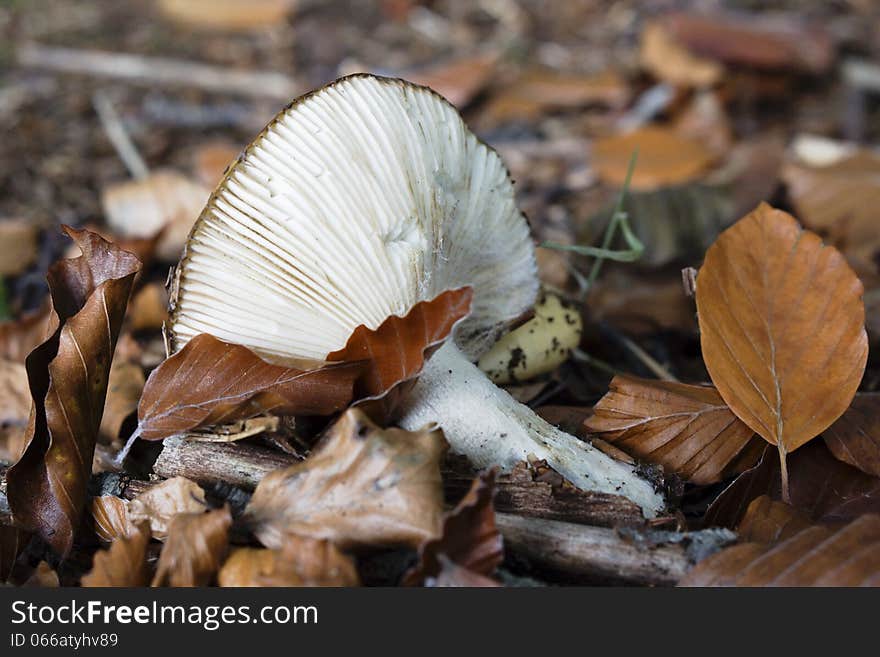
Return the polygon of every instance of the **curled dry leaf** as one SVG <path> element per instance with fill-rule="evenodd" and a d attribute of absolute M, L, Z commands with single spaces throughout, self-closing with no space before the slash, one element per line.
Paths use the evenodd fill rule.
<path fill-rule="evenodd" d="M 184 477 L 174 477 L 153 486 L 133 499 L 129 505 L 129 514 L 132 522 L 148 522 L 154 538 L 163 541 L 167 538 L 171 521 L 177 514 L 198 514 L 204 512 L 207 507 L 204 490 L 196 483 Z"/>
<path fill-rule="evenodd" d="M 118 539 L 129 535 L 134 528 L 129 511 L 129 501 L 112 495 L 105 495 L 92 498 L 90 509 L 96 535 L 103 542 L 111 543 Z"/>
<path fill-rule="evenodd" d="M 692 483 L 704 485 L 714 483 L 752 467 L 759 461 L 763 450 L 763 441 L 754 438 L 754 432 L 733 414 L 714 388 L 618 375 L 611 382 L 609 391 L 596 405 L 592 416 L 584 423 L 588 430 L 635 457 L 661 465 Z"/>
<path fill-rule="evenodd" d="M 847 411 L 823 433 L 825 443 L 836 458 L 876 477 L 880 477 L 880 393 L 861 393 L 856 395 Z"/>
<path fill-rule="evenodd" d="M 773 500 L 768 495 L 763 495 L 751 501 L 737 529 L 740 540 L 751 542 L 766 543 L 773 543 L 787 538 L 810 526 L 811 522 L 807 514 L 787 504 Z"/>
<path fill-rule="evenodd" d="M 390 316 L 374 331 L 363 325 L 356 328 L 343 349 L 328 354 L 327 360 L 331 362 L 365 362 L 367 367 L 355 384 L 355 397 L 368 413 L 378 421 L 388 419 L 404 396 L 410 391 L 428 359 L 452 333 L 456 325 L 468 315 L 473 297 L 473 288 L 465 287 L 445 291 L 431 300 L 418 303 L 403 317 Z"/>
<path fill-rule="evenodd" d="M 429 578 L 438 578 L 444 569 L 444 557 L 459 567 L 481 576 L 491 575 L 503 560 L 503 540 L 496 526 L 493 504 L 495 472 L 490 470 L 480 473 L 465 496 L 444 519 L 442 534 L 423 543 L 419 549 L 419 563 L 405 575 L 403 583 L 407 585 L 417 585 Z"/>
<path fill-rule="evenodd" d="M 8 463 L 15 463 L 19 458 L 25 447 L 26 430 L 32 401 L 29 395 L 27 371 L 23 364 L 0 358 L 0 461 Z"/>
<path fill-rule="evenodd" d="M 782 457 L 821 433 L 845 411 L 854 396 L 864 372 L 868 351 L 861 283 L 838 250 L 824 245 L 816 234 L 803 230 L 792 216 L 763 204 L 723 233 L 707 253 L 697 279 L 696 299 L 704 361 L 714 384 L 733 412 L 765 440 L 777 446 Z"/>
<path fill-rule="evenodd" d="M 354 382 L 364 369 L 361 363 L 341 363 L 308 370 L 269 363 L 244 346 L 229 344 L 205 333 L 195 337 L 152 372 L 146 383 L 138 408 L 140 438 L 148 440 L 158 440 L 203 426 L 226 423 L 266 413 L 298 415 L 327 415 L 344 408 L 352 399 Z"/>
<path fill-rule="evenodd" d="M 81 585 L 85 587 L 143 587 L 149 585 L 150 577 L 147 559 L 147 550 L 150 539 L 149 528 L 145 525 L 134 528 L 129 534 L 116 538 L 108 550 L 101 550 L 95 553 L 92 570 L 82 578 Z"/>
<path fill-rule="evenodd" d="M 791 506 L 806 513 L 813 522 L 836 522 L 847 521 L 865 513 L 880 513 L 880 479 L 868 475 L 834 458 L 822 441 L 814 441 L 791 455 L 788 460 Z M 767 447 L 760 463 L 737 478 L 710 506 L 705 517 L 706 524 L 734 528 L 739 524 L 751 502 L 761 495 L 767 495 L 774 500 L 782 499 L 779 459 L 774 457 L 774 448 Z"/>
<path fill-rule="evenodd" d="M 198 335 L 154 370 L 147 382 L 139 407 L 139 430 L 141 438 L 154 440 L 209 425 L 226 423 L 267 413 L 293 415 L 328 415 L 345 408 L 354 398 L 370 402 L 370 413 L 386 415 L 411 386 L 428 358 L 449 335 L 458 321 L 467 315 L 472 295 L 471 288 L 445 291 L 433 300 L 417 303 L 405 317 L 391 316 L 373 331 L 361 325 L 355 330 L 344 348 L 328 355 L 328 363 L 298 363 L 294 366 L 270 364 L 248 348 L 223 342 L 207 334 Z"/>
<path fill-rule="evenodd" d="M 107 444 L 112 444 L 119 438 L 124 422 L 136 411 L 145 381 L 143 371 L 140 365 L 123 361 L 114 361 L 110 369 L 107 393 L 99 434 Z"/>
<path fill-rule="evenodd" d="M 28 356 L 26 364 L 34 407 L 27 431 L 29 443 L 21 458 L 8 472 L 8 497 L 16 523 L 23 528 L 36 532 L 63 556 L 69 551 L 86 499 L 86 486 L 91 473 L 92 459 L 102 415 L 112 357 L 134 278 L 141 266 L 137 258 L 89 232 L 66 228 L 67 233 L 81 248 L 83 255 L 78 258 L 59 261 L 51 267 L 47 276 L 53 304 L 50 336 Z"/>
<path fill-rule="evenodd" d="M 0 221 L 0 276 L 11 276 L 19 274 L 35 261 L 37 254 L 37 243 L 38 227 L 32 223 L 22 220 L 14 220 L 6 219 Z"/>
<path fill-rule="evenodd" d="M 793 20 L 791 15 L 774 17 L 763 15 L 702 14 L 681 12 L 669 14 L 661 19 L 661 23 L 671 36 L 694 54 L 728 63 L 759 69 L 798 70 L 814 73 L 820 73 L 827 70 L 833 62 L 835 53 L 833 43 L 828 33 L 820 27 L 808 25 L 798 20 Z"/>
<path fill-rule="evenodd" d="M 674 39 L 665 27 L 659 22 L 649 22 L 644 28 L 641 34 L 640 57 L 641 66 L 657 78 L 672 85 L 683 87 L 706 87 L 714 85 L 722 79 L 725 70 L 717 62 L 696 56 Z"/>
<path fill-rule="evenodd" d="M 235 549 L 223 565 L 218 576 L 219 585 L 225 587 L 266 587 L 335 586 L 358 586 L 360 582 L 354 562 L 350 557 L 341 552 L 329 541 L 289 535 L 285 539 L 282 548 L 277 550 L 269 549 L 241 548 Z"/>
<path fill-rule="evenodd" d="M 599 178 L 605 183 L 621 187 L 625 181 L 633 153 L 638 151 L 638 160 L 632 176 L 630 188 L 639 191 L 649 191 L 661 187 L 686 183 L 706 172 L 716 159 L 716 155 L 700 142 L 683 136 L 668 128 L 649 126 L 625 134 L 598 139 L 594 142 L 592 151 L 593 165 Z"/>
<path fill-rule="evenodd" d="M 311 456 L 304 462 L 271 472 L 259 484 L 244 514 L 256 535 L 265 546 L 276 549 L 283 547 L 286 535 L 291 533 L 321 539 L 329 539 L 343 549 L 350 546 L 399 545 L 418 546 L 441 532 L 443 498 L 439 464 L 448 448 L 440 430 L 412 432 L 397 429 L 382 429 L 372 423 L 359 409 L 350 409 L 336 422 Z"/>
<path fill-rule="evenodd" d="M 190 230 L 207 202 L 210 192 L 208 188 L 175 171 L 156 171 L 143 180 L 127 181 L 113 185 L 102 191 L 101 200 L 107 223 L 116 235 L 124 239 L 137 238 L 152 238 L 162 233 L 155 253 L 161 260 L 172 261 L 179 257 Z"/>
<path fill-rule="evenodd" d="M 711 556 L 700 563 L 680 582 L 679 586 L 875 586 L 880 585 L 880 515 L 867 514 L 838 529 L 822 526 L 810 526 L 774 544 L 748 543 L 736 545 Z"/>
<path fill-rule="evenodd" d="M 191 587 L 206 586 L 212 583 L 226 555 L 228 546 L 228 535 L 232 520 L 228 507 L 203 513 L 187 513 L 175 515 L 170 521 L 167 539 L 163 548 L 151 586 Z"/>

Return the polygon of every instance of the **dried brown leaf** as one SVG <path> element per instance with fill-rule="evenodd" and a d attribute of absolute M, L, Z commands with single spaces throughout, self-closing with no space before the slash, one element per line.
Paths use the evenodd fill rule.
<path fill-rule="evenodd" d="M 53 303 L 50 337 L 28 356 L 26 364 L 34 407 L 28 427 L 29 443 L 21 458 L 7 473 L 8 499 L 17 525 L 37 533 L 63 556 L 69 551 L 86 499 L 86 487 L 91 474 L 92 458 L 100 424 L 114 349 L 133 281 L 141 265 L 133 255 L 91 233 L 67 228 L 67 234 L 83 249 L 82 257 L 56 262 L 47 275 Z"/>
<path fill-rule="evenodd" d="M 220 183 L 226 170 L 238 157 L 242 150 L 242 146 L 226 141 L 215 140 L 200 145 L 193 149 L 192 162 L 192 167 L 196 176 L 200 182 L 208 188 L 213 189 Z"/>
<path fill-rule="evenodd" d="M 419 563 L 404 576 L 403 584 L 408 585 L 419 585 L 428 578 L 435 578 L 441 575 L 444 557 L 473 573 L 485 576 L 491 575 L 503 560 L 503 540 L 496 526 L 493 504 L 495 472 L 491 470 L 481 473 L 476 477 L 466 495 L 444 519 L 442 534 L 423 543 L 419 549 Z"/>
<path fill-rule="evenodd" d="M 204 490 L 196 483 L 184 477 L 174 477 L 153 486 L 130 501 L 128 512 L 132 522 L 148 522 L 153 538 L 163 541 L 167 538 L 171 521 L 177 514 L 198 514 L 204 512 L 207 507 Z"/>
<path fill-rule="evenodd" d="M 130 517 L 129 510 L 130 503 L 126 500 L 112 495 L 93 497 L 91 502 L 90 509 L 96 535 L 102 541 L 110 543 L 118 539 L 129 535 L 135 528 Z"/>
<path fill-rule="evenodd" d="M 152 372 L 146 383 L 138 408 L 140 437 L 147 440 L 158 440 L 204 426 L 225 423 L 266 413 L 298 415 L 328 415 L 345 407 L 352 398 L 355 381 L 365 368 L 362 363 L 340 363 L 308 370 L 272 364 L 262 359 L 246 347 L 227 343 L 207 334 L 202 334 L 195 337 Z"/>
<path fill-rule="evenodd" d="M 468 315 L 473 295 L 472 287 L 444 291 L 432 300 L 418 303 L 404 317 L 390 316 L 374 331 L 362 325 L 356 328 L 343 349 L 330 353 L 326 359 L 331 362 L 364 362 L 368 365 L 355 384 L 355 398 L 375 420 L 383 421 L 390 417 L 403 396 L 411 389 L 426 362 L 451 334 L 456 324 Z"/>
<path fill-rule="evenodd" d="M 716 159 L 716 155 L 703 144 L 683 136 L 668 127 L 649 126 L 624 134 L 595 140 L 592 151 L 593 165 L 599 178 L 605 183 L 621 187 L 625 181 L 633 153 L 638 150 L 638 160 L 631 179 L 630 189 L 640 191 L 648 191 L 666 186 L 683 184 L 693 180 L 706 172 Z"/>
<path fill-rule="evenodd" d="M 405 545 L 416 547 L 429 538 L 439 535 L 441 527 L 443 495 L 439 466 L 447 447 L 440 430 L 409 432 L 399 429 L 382 429 L 371 422 L 363 412 L 351 408 L 336 422 L 307 461 L 270 473 L 259 484 L 244 514 L 258 538 L 265 546 L 277 549 L 283 546 L 286 535 L 291 533 L 321 539 L 329 539 L 344 549 L 350 546 Z"/>
<path fill-rule="evenodd" d="M 22 220 L 0 219 L 0 276 L 11 276 L 20 274 L 33 263 L 37 255 L 37 244 L 38 228 L 35 224 Z"/>
<path fill-rule="evenodd" d="M 880 515 L 867 514 L 838 529 L 822 526 L 810 526 L 774 544 L 744 543 L 726 549 L 702 561 L 680 582 L 679 586 L 786 586 L 793 587 L 816 586 L 880 586 Z"/>
<path fill-rule="evenodd" d="M 225 587 L 291 587 L 314 586 L 358 586 L 360 582 L 353 559 L 338 550 L 330 541 L 291 536 L 285 537 L 283 548 L 276 550 L 269 549 L 239 548 L 234 550 L 224 564 L 218 576 L 219 585 Z"/>
<path fill-rule="evenodd" d="M 733 412 L 768 442 L 778 445 L 781 454 L 793 451 L 822 432 L 845 411 L 854 396 L 864 372 L 868 349 L 861 283 L 838 250 L 823 245 L 818 235 L 802 229 L 792 216 L 763 204 L 723 233 L 707 253 L 697 279 L 696 297 L 703 357 L 714 384 Z"/>
<path fill-rule="evenodd" d="M 23 582 L 22 587 L 45 588 L 56 588 L 60 586 L 59 578 L 57 572 L 45 561 L 40 561 L 38 565 L 27 579 Z"/>
<path fill-rule="evenodd" d="M 151 586 L 191 587 L 211 585 L 225 558 L 228 547 L 228 535 L 232 520 L 228 507 L 206 513 L 178 514 L 171 519 L 168 531 L 168 536 L 161 554 Z"/>
<path fill-rule="evenodd" d="M 168 295 L 164 285 L 157 283 L 149 283 L 141 288 L 132 298 L 128 315 L 130 330 L 134 331 L 157 330 L 161 329 L 168 317 L 167 309 L 168 303 Z"/>
<path fill-rule="evenodd" d="M 585 425 L 588 430 L 637 458 L 662 465 L 692 483 L 704 485 L 716 482 L 754 466 L 760 458 L 763 450 L 763 441 L 754 438 L 754 432 L 733 414 L 714 388 L 618 375 L 611 382 L 609 391 L 599 402 Z"/>
<path fill-rule="evenodd" d="M 133 529 L 128 535 L 115 539 L 109 548 L 95 553 L 92 570 L 82 578 L 81 587 L 143 587 L 148 585 L 151 580 L 147 560 L 147 549 L 150 539 L 149 529 L 144 525 Z"/>
<path fill-rule="evenodd" d="M 880 477 L 880 393 L 860 393 L 855 396 L 851 405 L 838 420 L 823 432 L 824 441 L 836 458 L 876 477 Z"/>
<path fill-rule="evenodd" d="M 785 539 L 793 535 L 811 525 L 810 517 L 804 512 L 800 511 L 789 505 L 772 499 L 766 495 L 762 495 L 751 502 L 737 529 L 740 540 L 749 542 L 772 543 Z"/>
<path fill-rule="evenodd" d="M 789 456 L 788 463 L 791 503 L 794 508 L 807 514 L 812 522 L 836 522 L 847 521 L 865 513 L 880 513 L 880 479 L 868 475 L 834 458 L 823 441 L 813 441 Z M 779 459 L 774 456 L 775 449 L 768 446 L 759 464 L 741 475 L 718 496 L 706 513 L 706 524 L 734 528 L 739 524 L 751 502 L 763 494 L 777 501 L 782 499 Z"/>

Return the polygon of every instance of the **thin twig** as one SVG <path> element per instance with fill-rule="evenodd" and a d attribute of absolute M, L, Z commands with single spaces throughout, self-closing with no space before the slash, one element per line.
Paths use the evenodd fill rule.
<path fill-rule="evenodd" d="M 132 177 L 139 180 L 145 178 L 150 174 L 147 166 L 125 128 L 123 123 L 106 93 L 99 91 L 94 94 L 92 99 L 94 107 L 104 130 L 121 160 L 125 165 Z"/>
<path fill-rule="evenodd" d="M 224 93 L 289 100 L 299 94 L 300 86 L 290 76 L 270 71 L 244 71 L 170 58 L 143 56 L 125 53 L 50 47 L 35 43 L 27 43 L 17 46 L 16 59 L 20 66 L 69 73 L 108 77 L 140 84 L 180 86 Z"/>
<path fill-rule="evenodd" d="M 620 335 L 619 337 L 624 346 L 628 349 L 656 376 L 661 380 L 673 382 L 678 382 L 678 379 L 675 377 L 654 358 L 631 339 L 624 335 Z"/>

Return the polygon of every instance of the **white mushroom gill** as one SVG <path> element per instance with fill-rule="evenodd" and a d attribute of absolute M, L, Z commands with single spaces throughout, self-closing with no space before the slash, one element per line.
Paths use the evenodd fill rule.
<path fill-rule="evenodd" d="M 374 329 L 390 315 L 404 315 L 416 302 L 431 299 L 446 289 L 470 286 L 475 290 L 471 315 L 459 325 L 456 336 L 431 359 L 399 422 L 409 429 L 433 421 L 441 426 L 453 448 L 471 457 L 477 464 L 509 466 L 531 454 L 543 458 L 580 487 L 627 495 L 651 515 L 663 506 L 662 498 L 627 465 L 621 464 L 583 442 L 548 425 L 493 384 L 471 363 L 489 348 L 506 324 L 532 306 L 538 289 L 534 251 L 527 223 L 515 204 L 512 183 L 499 156 L 471 133 L 454 108 L 432 91 L 398 80 L 362 75 L 345 78 L 296 101 L 276 117 L 227 174 L 196 223 L 182 259 L 171 325 L 172 345 L 176 350 L 200 332 L 247 346 L 269 360 L 320 359 L 343 346 L 354 329 L 363 323 Z"/>

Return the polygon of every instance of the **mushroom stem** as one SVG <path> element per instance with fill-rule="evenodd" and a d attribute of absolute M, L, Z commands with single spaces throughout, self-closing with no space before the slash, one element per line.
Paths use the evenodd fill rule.
<path fill-rule="evenodd" d="M 453 450 L 466 455 L 478 468 L 495 465 L 508 470 L 531 455 L 543 460 L 579 488 L 625 496 L 640 506 L 646 517 L 654 517 L 664 506 L 664 500 L 651 483 L 637 475 L 633 466 L 616 460 L 587 443 L 552 426 L 491 382 L 449 339 L 428 361 L 413 390 L 407 397 L 398 423 L 410 431 L 432 423 L 439 424 Z"/>

